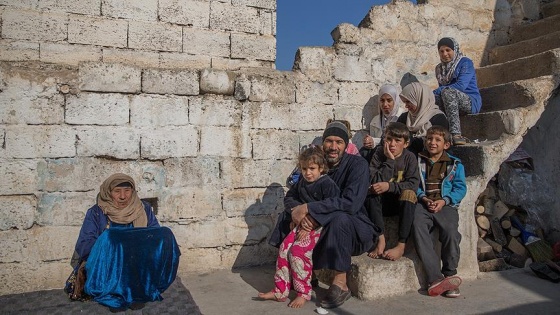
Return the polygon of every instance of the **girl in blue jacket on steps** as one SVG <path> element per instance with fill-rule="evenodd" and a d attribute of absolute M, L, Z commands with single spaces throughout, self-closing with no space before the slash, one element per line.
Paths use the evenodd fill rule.
<path fill-rule="evenodd" d="M 449 122 L 449 130 L 452 135 L 453 145 L 466 145 L 467 139 L 462 136 L 459 116 L 466 114 L 477 114 L 480 110 L 482 101 L 477 84 L 475 69 L 472 60 L 463 55 L 456 40 L 450 37 L 444 37 L 438 43 L 438 52 L 440 57 L 441 63 L 436 66 L 435 71 L 439 86 L 434 92 L 436 100 L 436 102 L 445 113 Z"/>

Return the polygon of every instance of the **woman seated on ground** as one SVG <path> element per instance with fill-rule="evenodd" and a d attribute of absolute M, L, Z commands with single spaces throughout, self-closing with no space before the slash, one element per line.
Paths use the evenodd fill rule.
<path fill-rule="evenodd" d="M 160 226 L 149 204 L 140 200 L 137 194 L 134 180 L 128 175 L 117 173 L 106 179 L 100 187 L 96 204 L 87 211 L 75 248 L 80 260 L 75 271 L 78 275 L 84 271 L 86 277 L 83 289 L 85 294 L 101 304 L 109 307 L 112 312 L 124 311 L 128 308 L 137 309 L 144 307 L 144 302 L 162 300 L 161 293 L 169 287 L 176 277 L 180 252 L 174 236 L 169 228 Z"/>
<path fill-rule="evenodd" d="M 404 87 L 400 97 L 405 106 L 408 111 L 402 114 L 397 121 L 405 124 L 411 133 L 411 142 L 407 149 L 416 155 L 424 149 L 424 138 L 428 129 L 434 125 L 439 125 L 447 129 L 448 123 L 446 116 L 438 107 L 435 103 L 435 98 L 431 89 L 427 86 L 418 82 L 413 82 Z"/>
<path fill-rule="evenodd" d="M 379 91 L 377 112 L 370 123 L 369 134 L 364 137 L 363 141 L 363 145 L 359 152 L 368 162 L 370 161 L 374 151 L 374 147 L 380 144 L 383 138 L 383 134 L 385 127 L 390 123 L 396 121 L 403 112 L 403 110 L 400 105 L 397 88 L 393 85 L 388 84 L 382 86 Z"/>
<path fill-rule="evenodd" d="M 463 145 L 467 143 L 467 139 L 462 136 L 460 122 L 460 115 L 469 114 L 475 114 L 479 112 L 481 108 L 481 98 L 477 83 L 475 69 L 472 60 L 464 56 L 459 48 L 459 44 L 452 37 L 444 37 L 438 43 L 438 50 L 441 62 L 436 67 L 435 71 L 439 86 L 433 93 L 435 94 L 436 102 L 445 113 L 449 122 L 449 130 L 452 135 L 453 145 Z"/>

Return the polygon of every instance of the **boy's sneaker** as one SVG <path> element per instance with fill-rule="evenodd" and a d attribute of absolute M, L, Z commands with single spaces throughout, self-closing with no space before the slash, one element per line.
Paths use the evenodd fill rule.
<path fill-rule="evenodd" d="M 471 141 L 468 140 L 468 139 L 459 134 L 457 135 L 453 135 L 452 139 L 453 143 L 453 145 L 457 146 L 458 145 L 464 145 Z"/>
<path fill-rule="evenodd" d="M 451 276 L 437 281 L 433 283 L 429 286 L 428 291 L 429 296 L 438 296 L 442 294 L 447 291 L 454 290 L 458 288 L 462 281 L 460 277 L 456 276 Z"/>
<path fill-rule="evenodd" d="M 444 296 L 450 298 L 456 298 L 460 296 L 460 292 L 459 288 L 457 288 L 455 289 L 446 291 L 445 293 L 444 291 Z"/>

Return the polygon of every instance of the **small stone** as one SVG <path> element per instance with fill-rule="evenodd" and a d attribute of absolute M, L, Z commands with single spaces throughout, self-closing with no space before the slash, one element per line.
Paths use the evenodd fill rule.
<path fill-rule="evenodd" d="M 70 91 L 70 86 L 66 84 L 64 84 L 59 87 L 59 91 L 64 94 L 68 94 Z"/>

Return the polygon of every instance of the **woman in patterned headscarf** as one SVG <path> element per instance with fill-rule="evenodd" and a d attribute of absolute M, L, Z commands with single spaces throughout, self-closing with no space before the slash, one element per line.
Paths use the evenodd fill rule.
<path fill-rule="evenodd" d="M 464 56 L 454 38 L 448 37 L 444 37 L 438 43 L 438 52 L 440 57 L 441 63 L 437 65 L 435 71 L 439 86 L 434 92 L 436 98 L 436 102 L 445 112 L 449 121 L 449 126 L 450 132 L 453 136 L 453 145 L 466 145 L 467 139 L 462 136 L 459 116 L 463 114 L 477 114 L 480 110 L 482 101 L 477 85 L 475 69 L 472 60 Z"/>
<path fill-rule="evenodd" d="M 174 281 L 178 266 L 180 251 L 170 228 L 160 226 L 149 204 L 138 197 L 134 180 L 128 175 L 118 173 L 112 175 L 101 184 L 96 204 L 87 211 L 75 248 L 78 262 L 75 272 L 78 278 L 86 276 L 83 286 L 83 293 L 99 303 L 109 307 L 112 312 L 124 311 L 128 308 L 137 309 L 144 307 L 145 302 L 161 300 L 161 294 Z M 80 292 L 66 290 L 72 299 L 84 299 Z"/>

